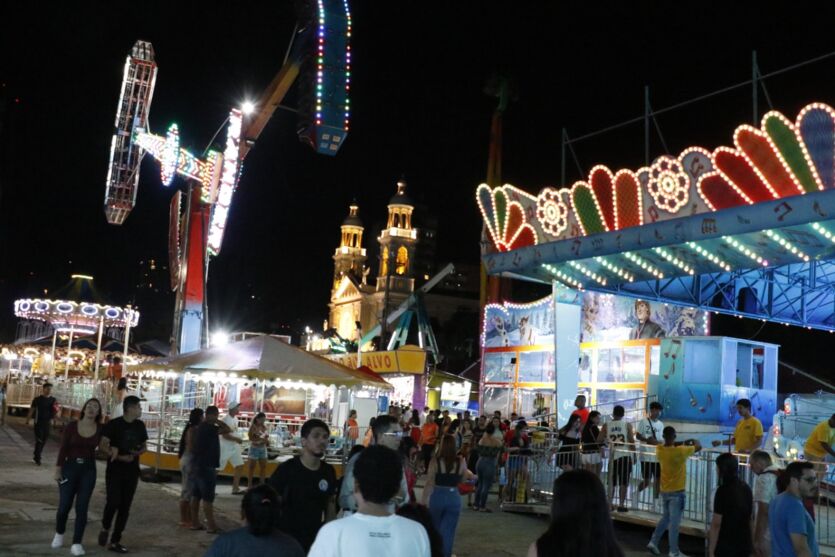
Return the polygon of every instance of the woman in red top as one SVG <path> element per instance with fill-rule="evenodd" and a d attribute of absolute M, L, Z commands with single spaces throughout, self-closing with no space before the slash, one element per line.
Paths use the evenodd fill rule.
<path fill-rule="evenodd" d="M 89 503 L 96 481 L 95 453 L 100 441 L 102 428 L 100 423 L 102 415 L 101 405 L 98 399 L 92 398 L 87 401 L 82 408 L 79 420 L 69 423 L 64 430 L 57 460 L 54 477 L 59 487 L 59 506 L 56 518 L 56 531 L 52 544 L 52 548 L 62 547 L 66 525 L 70 510 L 75 499 L 75 524 L 71 549 L 72 555 L 77 556 L 86 554 L 81 544 L 87 521 L 87 512 Z"/>

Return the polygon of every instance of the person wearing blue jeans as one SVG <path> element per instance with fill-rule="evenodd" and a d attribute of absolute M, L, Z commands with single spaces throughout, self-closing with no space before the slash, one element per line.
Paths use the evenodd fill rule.
<path fill-rule="evenodd" d="M 702 448 L 697 440 L 691 439 L 681 443 L 676 443 L 676 432 L 673 427 L 668 426 L 663 429 L 662 436 L 664 441 L 663 445 L 656 445 L 656 455 L 660 468 L 660 489 L 663 507 L 663 515 L 653 533 L 647 548 L 653 555 L 660 555 L 659 544 L 665 530 L 669 530 L 670 557 L 684 557 L 678 546 L 679 529 L 685 504 L 685 497 L 687 466 L 688 459 Z"/>
<path fill-rule="evenodd" d="M 80 419 L 69 423 L 65 428 L 63 433 L 54 475 L 59 488 L 59 503 L 56 515 L 56 528 L 51 548 L 56 549 L 62 547 L 69 513 L 75 501 L 75 521 L 71 551 L 72 555 L 77 556 L 85 554 L 82 542 L 88 516 L 88 508 L 92 493 L 95 487 L 97 471 L 95 457 L 101 436 L 101 403 L 96 399 L 89 399 L 82 408 Z"/>
<path fill-rule="evenodd" d="M 670 555 L 681 555 L 678 545 L 679 533 L 679 529 L 685 504 L 685 491 L 678 491 L 669 493 L 661 493 L 662 504 L 663 508 L 663 514 L 654 531 L 650 543 L 657 548 L 665 531 L 669 529 L 669 551 Z"/>
<path fill-rule="evenodd" d="M 452 435 L 447 434 L 442 438 L 439 454 L 432 458 L 427 474 L 426 486 L 423 492 L 423 505 L 427 503 L 434 525 L 442 537 L 444 557 L 451 557 L 455 535 L 462 505 L 458 485 L 466 476 L 468 480 L 474 475 L 467 469 L 465 459 L 457 454 L 455 440 Z"/>
<path fill-rule="evenodd" d="M 75 521 L 72 544 L 81 544 L 86 526 L 89 504 L 97 479 L 95 460 L 79 458 L 65 463 L 62 468 L 63 477 L 59 484 L 59 506 L 56 519 L 56 533 L 63 535 L 66 529 L 66 525 L 70 511 L 75 500 Z"/>
<path fill-rule="evenodd" d="M 495 427 L 493 424 L 488 424 L 484 434 L 481 439 L 476 449 L 479 454 L 479 458 L 476 464 L 476 473 L 478 477 L 478 482 L 475 501 L 473 509 L 477 511 L 487 512 L 491 512 L 487 507 L 487 502 L 490 489 L 496 477 L 498 462 L 497 464 L 498 457 L 504 450 L 504 445 L 502 441 L 494 437 Z"/>

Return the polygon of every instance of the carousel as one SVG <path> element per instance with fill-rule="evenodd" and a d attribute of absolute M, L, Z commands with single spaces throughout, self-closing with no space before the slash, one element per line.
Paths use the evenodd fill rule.
<path fill-rule="evenodd" d="M 121 376 L 128 365 L 139 363 L 140 357 L 129 352 L 130 333 L 139 324 L 139 312 L 129 305 L 123 307 L 88 300 L 98 298 L 92 284 L 93 277 L 85 275 L 72 275 L 70 283 L 60 290 L 64 295 L 60 299 L 40 298 L 24 298 L 14 301 L 14 313 L 20 320 L 16 343 L 2 347 L 0 363 L 0 380 L 7 383 L 7 405 L 11 408 L 28 408 L 33 398 L 39 394 L 42 382 L 49 380 L 54 384 L 53 393 L 60 405 L 59 419 L 71 417 L 79 411 L 85 400 L 94 397 L 98 398 L 108 414 L 116 402 L 113 381 L 102 381 L 106 376 Z"/>

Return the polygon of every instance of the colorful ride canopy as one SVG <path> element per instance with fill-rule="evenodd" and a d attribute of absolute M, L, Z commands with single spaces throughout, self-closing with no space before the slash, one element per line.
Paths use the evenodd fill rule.
<path fill-rule="evenodd" d="M 477 199 L 493 249 L 483 257 L 489 273 L 549 282 L 553 279 L 568 286 L 694 306 L 717 311 L 813 327 L 835 329 L 835 281 L 835 212 L 835 109 L 817 102 L 804 107 L 793 122 L 775 110 L 764 115 L 759 129 L 744 124 L 734 132 L 733 147 L 719 147 L 711 151 L 696 146 L 685 149 L 677 156 L 661 155 L 649 167 L 613 171 L 603 165 L 594 166 L 587 179 L 561 189 L 546 187 L 535 196 L 509 184 L 494 189 L 482 184 L 477 191 Z"/>

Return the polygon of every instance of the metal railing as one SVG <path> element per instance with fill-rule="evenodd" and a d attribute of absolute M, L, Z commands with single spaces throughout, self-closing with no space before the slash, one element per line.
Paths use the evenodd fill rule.
<path fill-rule="evenodd" d="M 29 408 L 33 399 L 41 393 L 41 385 L 37 385 L 32 383 L 8 383 L 6 393 L 6 404 L 8 408 Z"/>
<path fill-rule="evenodd" d="M 539 506 L 539 512 L 547 513 L 553 498 L 554 481 L 569 467 L 582 467 L 598 473 L 610 500 L 617 495 L 617 504 L 621 504 L 610 457 L 613 453 L 617 458 L 628 457 L 630 472 L 625 505 L 630 513 L 637 514 L 649 524 L 657 523 L 663 512 L 651 473 L 657 462 L 654 446 L 640 443 L 632 445 L 606 446 L 600 464 L 584 463 L 580 447 L 564 451 L 553 447 L 545 449 L 532 448 L 529 456 L 509 455 L 503 466 L 504 470 L 500 475 L 506 478 L 502 509 L 518 510 L 520 506 L 531 505 Z M 685 506 L 682 516 L 682 525 L 707 536 L 712 516 L 713 498 L 718 485 L 715 459 L 722 451 L 705 449 L 690 457 L 686 463 Z M 835 476 L 826 463 L 815 463 L 821 489 L 814 506 L 816 535 L 819 546 L 835 549 L 835 512 L 832 505 L 835 500 Z M 756 477 L 749 466 L 747 454 L 735 454 L 739 461 L 739 478 L 753 488 Z M 790 461 L 771 455 L 775 465 L 783 469 Z M 648 480 L 646 486 L 641 489 L 645 473 Z"/>

